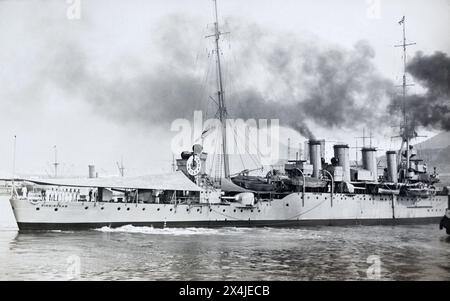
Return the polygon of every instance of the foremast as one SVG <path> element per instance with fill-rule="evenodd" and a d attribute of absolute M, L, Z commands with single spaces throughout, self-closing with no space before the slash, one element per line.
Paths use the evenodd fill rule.
<path fill-rule="evenodd" d="M 402 142 L 401 147 L 399 151 L 399 158 L 402 158 L 403 152 L 403 146 L 405 146 L 405 154 L 406 160 L 405 173 L 405 177 L 407 177 L 410 167 L 410 140 L 417 136 L 413 123 L 408 121 L 406 100 L 407 92 L 407 87 L 412 85 L 407 83 L 406 74 L 407 76 L 407 47 L 417 44 L 415 43 L 407 43 L 406 36 L 406 21 L 404 15 L 398 23 L 402 25 L 403 37 L 402 44 L 398 45 L 395 45 L 395 47 L 402 47 L 403 53 L 403 66 L 402 91 L 402 111 L 403 119 L 400 128 L 400 137 L 402 138 Z"/>
<path fill-rule="evenodd" d="M 214 34 L 206 37 L 214 37 L 215 41 L 216 68 L 217 76 L 217 96 L 218 110 L 217 115 L 221 123 L 222 148 L 223 158 L 223 164 L 224 174 L 225 178 L 230 178 L 229 159 L 227 148 L 227 126 L 226 122 L 227 116 L 227 111 L 224 98 L 224 93 L 222 73 L 221 67 L 220 52 L 220 38 L 224 33 L 220 31 L 218 17 L 217 0 L 212 0 L 214 3 L 214 14 L 215 18 L 214 27 Z"/>
<path fill-rule="evenodd" d="M 214 11 L 215 19 L 214 28 L 215 48 L 216 59 L 217 75 L 217 82 L 218 112 L 218 116 L 221 123 L 222 137 L 223 166 L 224 170 L 224 174 L 225 178 L 230 178 L 229 159 L 227 148 L 227 126 L 226 122 L 227 116 L 227 111 L 224 98 L 224 92 L 222 75 L 220 55 L 220 38 L 223 33 L 219 30 L 218 12 L 217 5 L 217 0 L 213 0 L 214 4 Z"/>

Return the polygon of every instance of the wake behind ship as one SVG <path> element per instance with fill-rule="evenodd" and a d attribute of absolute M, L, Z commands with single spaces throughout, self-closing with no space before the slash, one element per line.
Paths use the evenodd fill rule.
<path fill-rule="evenodd" d="M 214 33 L 218 74 L 217 87 L 218 116 L 222 124 L 223 172 L 224 177 L 212 177 L 206 173 L 206 161 L 208 154 L 203 151 L 202 145 L 194 145 L 191 151 L 185 151 L 177 161 L 177 171 L 163 175 L 135 177 L 72 179 L 15 179 L 12 197 L 10 201 L 18 226 L 20 230 L 87 229 L 105 226 L 116 227 L 126 225 L 161 227 L 196 226 L 203 227 L 226 226 L 275 226 L 393 224 L 428 222 L 438 222 L 450 206 L 450 190 L 446 187 L 438 188 L 439 177 L 436 170 L 431 173 L 410 142 L 416 133 L 407 123 L 406 117 L 401 132 L 402 143 L 399 150 L 386 152 L 386 164 L 383 174 L 378 174 L 377 149 L 367 145 L 361 149 L 362 166 L 350 166 L 349 146 L 345 144 L 333 145 L 334 155 L 328 163 L 324 155 L 325 141 L 311 139 L 308 143 L 308 157 L 304 160 L 290 160 L 281 168 L 271 170 L 265 177 L 252 175 L 246 170 L 234 176 L 230 175 L 227 148 L 226 122 L 227 112 L 225 105 L 221 71 L 219 42 L 221 34 L 215 6 L 216 17 Z M 403 97 L 407 91 L 405 79 L 403 85 Z M 407 45 L 405 41 L 403 45 L 405 53 Z"/>

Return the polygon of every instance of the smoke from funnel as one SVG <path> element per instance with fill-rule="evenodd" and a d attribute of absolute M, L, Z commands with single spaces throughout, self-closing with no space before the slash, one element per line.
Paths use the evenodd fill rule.
<path fill-rule="evenodd" d="M 374 49 L 365 41 L 358 41 L 352 49 L 343 49 L 326 45 L 318 45 L 293 38 L 285 39 L 283 35 L 272 35 L 250 25 L 247 29 L 239 28 L 235 31 L 243 30 L 247 34 L 241 34 L 244 45 L 240 45 L 240 53 L 246 63 L 245 70 L 252 75 L 262 68 L 269 78 L 265 86 L 247 90 L 244 94 L 237 93 L 228 98 L 231 113 L 246 116 L 260 118 L 280 118 L 280 124 L 288 126 L 296 130 L 306 137 L 314 140 L 314 135 L 308 126 L 310 123 L 329 128 L 338 127 L 356 128 L 365 125 L 375 128 L 381 125 L 380 120 L 386 118 L 387 114 L 385 108 L 389 101 L 393 88 L 392 82 L 382 77 L 374 66 L 372 60 L 375 56 Z M 242 70 L 238 74 L 246 75 Z"/>
<path fill-rule="evenodd" d="M 374 51 L 367 41 L 358 41 L 351 50 L 299 39 L 294 36 L 281 33 L 273 33 L 266 29 L 239 19 L 234 19 L 228 22 L 236 27 L 230 28 L 233 48 L 224 55 L 223 66 L 225 77 L 225 100 L 230 118 L 279 119 L 281 125 L 289 126 L 308 138 L 315 138 L 309 126 L 360 128 L 364 126 L 377 127 L 382 125 L 379 121 L 387 115 L 386 109 L 393 86 L 391 82 L 380 75 L 373 64 Z M 188 17 L 170 16 L 160 23 L 155 34 L 146 37 L 153 48 L 152 52 L 160 59 L 150 65 L 147 61 L 148 52 L 132 58 L 117 57 L 117 65 L 106 66 L 100 71 L 91 67 L 95 65 L 86 46 L 69 34 L 59 35 L 58 47 L 43 51 L 42 61 L 44 65 L 39 78 L 50 82 L 64 92 L 82 99 L 103 116 L 126 123 L 138 124 L 148 128 L 155 126 L 167 126 L 177 118 L 191 119 L 193 111 L 208 108 L 209 118 L 214 115 L 216 108 L 208 96 L 215 96 L 215 59 L 204 51 L 204 22 Z M 209 70 L 210 81 L 205 81 L 205 70 Z M 202 64 L 201 56 L 207 57 Z"/>
<path fill-rule="evenodd" d="M 422 86 L 427 90 L 423 95 L 408 95 L 405 100 L 406 110 L 408 118 L 413 124 L 430 128 L 440 129 L 450 131 L 450 58 L 445 53 L 437 52 L 432 55 L 424 55 L 419 51 L 407 66 L 407 70 L 418 82 Z M 395 113 L 401 112 L 403 105 L 403 97 L 395 97 L 390 106 L 391 110 Z"/>

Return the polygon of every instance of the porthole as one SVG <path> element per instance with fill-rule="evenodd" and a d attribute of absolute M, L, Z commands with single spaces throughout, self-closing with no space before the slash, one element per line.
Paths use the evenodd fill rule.
<path fill-rule="evenodd" d="M 58 208 L 54 208 L 55 213 L 57 210 L 58 212 Z"/>
<path fill-rule="evenodd" d="M 119 207 L 116 209 L 119 211 L 122 209 Z"/>
<path fill-rule="evenodd" d="M 160 208 L 157 208 L 157 211 L 160 211 Z"/>
<path fill-rule="evenodd" d="M 227 210 L 223 209 L 223 213 L 224 212 Z"/>
<path fill-rule="evenodd" d="M 289 205 L 290 204 L 286 204 L 287 208 Z"/>
<path fill-rule="evenodd" d="M 243 212 L 242 208 L 240 211 L 241 212 Z"/>
<path fill-rule="evenodd" d="M 145 211 L 146 210 L 145 206 L 143 209 L 142 207 L 142 211 Z"/>
<path fill-rule="evenodd" d="M 252 214 L 254 210 L 251 210 Z"/>
<path fill-rule="evenodd" d="M 199 210 L 201 209 L 197 208 L 197 212 L 201 211 Z"/>
<path fill-rule="evenodd" d="M 102 210 L 104 210 L 104 207 L 99 208 Z"/>
<path fill-rule="evenodd" d="M 128 211 L 131 209 L 128 207 L 127 210 Z"/>
<path fill-rule="evenodd" d="M 38 207 L 36 207 L 36 211 L 39 211 L 41 209 Z"/>
<path fill-rule="evenodd" d="M 258 210 L 258 212 L 261 212 L 261 210 Z"/>
<path fill-rule="evenodd" d="M 170 211 L 173 211 L 172 207 L 171 209 L 170 207 Z"/>
<path fill-rule="evenodd" d="M 236 212 L 236 209 L 234 209 L 233 212 Z"/>

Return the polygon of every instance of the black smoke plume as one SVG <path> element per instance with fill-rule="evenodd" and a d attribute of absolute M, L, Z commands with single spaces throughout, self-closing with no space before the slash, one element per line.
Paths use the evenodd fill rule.
<path fill-rule="evenodd" d="M 279 119 L 281 124 L 293 128 L 309 139 L 315 136 L 306 124 L 311 123 L 326 127 L 360 128 L 365 125 L 373 127 L 379 125 L 378 120 L 386 114 L 381 108 L 386 104 L 392 84 L 378 73 L 372 62 L 375 52 L 366 41 L 360 41 L 351 49 L 313 43 L 282 34 L 275 34 L 258 26 L 236 19 L 229 22 L 238 25 L 230 29 L 234 34 L 231 38 L 233 49 L 224 55 L 224 67 L 226 92 L 225 96 L 230 118 Z M 134 62 L 139 67 L 126 77 L 116 70 L 101 73 L 92 71 L 87 53 L 71 39 L 59 43 L 45 67 L 45 73 L 67 93 L 76 94 L 91 104 L 94 110 L 105 116 L 124 122 L 138 123 L 147 127 L 168 124 L 176 118 L 192 118 L 193 110 L 205 110 L 210 95 L 214 96 L 215 90 L 214 59 L 210 57 L 203 65 L 198 63 L 207 53 L 197 51 L 207 45 L 197 28 L 204 28 L 200 22 L 185 17 L 171 16 L 158 26 L 158 34 L 148 37 L 162 58 L 156 65 L 146 68 L 144 62 Z M 204 72 L 198 72 L 211 67 L 209 83 L 204 81 Z M 223 42 L 225 53 L 228 41 Z M 216 110 L 210 107 L 209 114 Z M 232 59 L 226 59 L 228 53 Z"/>
<path fill-rule="evenodd" d="M 414 78 L 418 83 L 426 89 L 425 93 L 420 95 L 408 95 L 405 99 L 406 112 L 409 120 L 417 126 L 421 126 L 425 127 L 450 131 L 450 58 L 445 53 L 437 52 L 432 55 L 428 55 L 418 52 L 407 66 L 407 70 Z M 403 108 L 403 97 L 395 97 L 389 107 L 396 113 L 401 112 Z"/>

